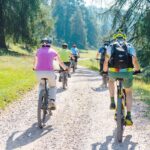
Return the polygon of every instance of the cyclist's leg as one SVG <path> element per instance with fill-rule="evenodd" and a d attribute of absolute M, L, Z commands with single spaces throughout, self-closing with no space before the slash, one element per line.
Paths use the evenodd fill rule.
<path fill-rule="evenodd" d="M 53 71 L 49 71 L 51 72 L 48 72 L 47 76 L 48 80 L 48 84 L 49 92 L 48 90 L 49 103 L 49 107 L 54 110 L 56 109 L 55 103 L 56 97 L 56 91 L 57 93 L 56 86 L 56 82 L 55 73 Z"/>
<path fill-rule="evenodd" d="M 129 78 L 124 79 L 123 86 L 125 87 L 126 95 L 126 106 L 127 110 L 126 123 L 128 125 L 132 125 L 133 123 L 131 117 L 132 102 L 132 91 L 133 79 L 130 75 Z"/>
<path fill-rule="evenodd" d="M 114 97 L 115 88 L 114 83 L 115 83 L 115 79 L 114 79 L 111 77 L 110 77 L 108 82 L 109 86 L 109 90 L 111 102 L 110 105 L 110 109 L 115 109 L 116 107 Z"/>
<path fill-rule="evenodd" d="M 102 73 L 103 69 L 103 62 L 102 64 L 100 60 L 99 68 L 99 72 Z"/>
<path fill-rule="evenodd" d="M 39 95 L 41 91 L 45 88 L 44 86 L 45 84 L 43 80 L 41 80 L 41 78 L 45 78 L 45 76 L 43 72 L 44 71 L 36 71 L 36 74 L 39 85 L 38 88 L 38 95 Z"/>

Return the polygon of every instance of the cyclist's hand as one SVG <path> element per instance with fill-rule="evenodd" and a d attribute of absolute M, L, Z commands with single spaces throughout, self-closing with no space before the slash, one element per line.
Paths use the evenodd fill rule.
<path fill-rule="evenodd" d="M 138 71 L 134 71 L 133 74 L 134 75 L 141 73 L 141 70 L 136 70 Z"/>
<path fill-rule="evenodd" d="M 37 69 L 34 67 L 31 69 L 34 71 Z"/>
<path fill-rule="evenodd" d="M 67 67 L 65 67 L 65 71 L 68 71 L 70 69 Z"/>

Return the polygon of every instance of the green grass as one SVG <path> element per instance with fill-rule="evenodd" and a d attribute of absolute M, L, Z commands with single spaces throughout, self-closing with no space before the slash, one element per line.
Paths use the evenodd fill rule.
<path fill-rule="evenodd" d="M 136 95 L 136 99 L 142 100 L 142 101 L 148 105 L 148 110 L 146 112 L 146 116 L 149 116 L 150 118 L 150 84 L 148 84 L 142 81 L 136 80 L 135 79 L 133 87 L 135 90 Z"/>
<path fill-rule="evenodd" d="M 96 60 L 92 59 L 88 59 L 90 60 L 80 60 L 78 64 L 85 67 L 93 70 L 98 71 L 99 65 L 99 64 Z"/>
<path fill-rule="evenodd" d="M 99 61 L 98 61 L 94 58 L 96 58 L 96 55 L 97 51 L 92 50 L 91 52 L 89 49 L 87 53 L 80 53 L 80 56 L 81 60 L 79 60 L 79 65 L 86 67 L 90 69 L 95 70 L 97 71 L 99 68 Z"/>
<path fill-rule="evenodd" d="M 29 90 L 35 85 L 36 81 L 34 73 L 32 70 L 33 62 L 33 58 L 30 56 L 22 56 L 18 57 L 12 56 L 0 56 L 0 109 L 1 109 L 5 108 L 8 104 L 17 99 L 23 94 Z"/>
<path fill-rule="evenodd" d="M 96 55 L 97 51 L 93 50 L 87 50 L 89 51 L 81 50 L 80 57 L 83 58 L 95 59 L 96 57 Z"/>

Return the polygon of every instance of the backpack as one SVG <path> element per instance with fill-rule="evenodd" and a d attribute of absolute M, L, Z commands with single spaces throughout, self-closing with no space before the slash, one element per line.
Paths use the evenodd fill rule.
<path fill-rule="evenodd" d="M 132 60 L 132 56 L 129 54 L 128 49 L 126 44 L 122 45 L 120 45 L 117 43 L 116 43 L 112 45 L 112 52 L 109 63 L 109 67 L 117 68 L 121 69 L 128 68 L 133 68 Z"/>
<path fill-rule="evenodd" d="M 105 59 L 106 52 L 106 48 L 104 46 L 103 48 L 103 52 L 101 54 L 101 60 L 100 58 L 101 63 L 103 63 Z"/>

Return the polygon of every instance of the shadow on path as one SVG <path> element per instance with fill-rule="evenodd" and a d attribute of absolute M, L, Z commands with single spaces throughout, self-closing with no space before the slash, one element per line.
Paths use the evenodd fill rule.
<path fill-rule="evenodd" d="M 96 92 L 103 92 L 108 90 L 108 88 L 100 87 L 94 88 L 92 87 L 91 89 Z"/>
<path fill-rule="evenodd" d="M 46 126 L 46 127 L 42 129 L 38 128 L 37 124 L 35 122 L 31 127 L 21 134 L 20 135 L 21 131 L 16 131 L 13 133 L 12 134 L 8 139 L 6 145 L 6 150 L 12 150 L 18 148 L 22 146 L 24 146 L 30 143 L 31 143 L 36 140 L 40 138 L 48 133 L 53 130 L 52 127 L 53 126 Z M 20 134 L 19 135 L 19 136 L 16 135 Z"/>
<path fill-rule="evenodd" d="M 131 141 L 132 135 L 127 135 L 123 141 L 122 143 L 118 143 L 115 139 L 116 135 L 116 130 L 115 130 L 112 136 L 108 136 L 106 137 L 106 141 L 104 143 L 98 142 L 91 145 L 92 146 L 92 150 L 109 150 L 111 148 L 113 150 L 135 150 L 136 146 L 139 144 L 135 142 L 133 142 Z"/>

